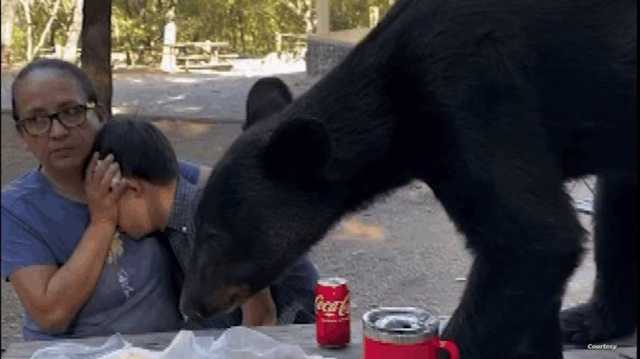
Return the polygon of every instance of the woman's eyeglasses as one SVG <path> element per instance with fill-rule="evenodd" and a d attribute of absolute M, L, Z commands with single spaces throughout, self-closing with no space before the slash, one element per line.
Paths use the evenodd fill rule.
<path fill-rule="evenodd" d="M 66 128 L 78 127 L 86 121 L 87 110 L 95 110 L 96 106 L 93 102 L 85 105 L 78 105 L 72 106 L 51 114 L 37 114 L 31 117 L 24 118 L 17 121 L 17 125 L 21 127 L 29 134 L 33 136 L 38 136 L 43 135 L 49 132 L 51 128 L 54 119 L 57 119 L 60 124 Z"/>

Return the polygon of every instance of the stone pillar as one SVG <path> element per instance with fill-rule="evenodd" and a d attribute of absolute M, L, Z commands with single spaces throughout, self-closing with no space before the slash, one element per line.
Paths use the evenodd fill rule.
<path fill-rule="evenodd" d="M 55 43 L 54 46 L 54 52 L 55 58 L 59 59 L 63 59 L 64 49 L 64 48 L 61 44 L 57 43 Z"/>
<path fill-rule="evenodd" d="M 376 26 L 379 21 L 380 17 L 380 8 L 377 6 L 370 6 L 369 9 L 369 27 L 373 28 L 374 27 Z"/>
<path fill-rule="evenodd" d="M 175 22 L 173 21 L 174 17 L 172 12 L 169 12 L 168 21 L 164 28 L 163 41 L 163 51 L 161 65 L 161 69 L 166 72 L 173 72 L 177 71 L 175 48 L 173 47 L 176 43 L 176 38 L 177 30 Z"/>
<path fill-rule="evenodd" d="M 330 31 L 330 13 L 329 0 L 316 0 L 316 10 L 317 20 L 316 35 L 327 35 Z"/>
<path fill-rule="evenodd" d="M 282 50 L 282 34 L 278 32 L 277 31 L 275 35 L 276 41 L 276 52 L 279 58 L 281 56 Z"/>

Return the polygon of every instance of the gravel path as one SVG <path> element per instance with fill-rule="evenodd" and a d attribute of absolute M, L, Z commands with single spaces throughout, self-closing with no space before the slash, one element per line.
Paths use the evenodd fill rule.
<path fill-rule="evenodd" d="M 127 71 L 114 73 L 113 114 L 125 113 L 182 118 L 213 119 L 231 121 L 239 121 L 244 118 L 244 102 L 250 88 L 259 78 L 267 76 L 277 76 L 283 79 L 289 86 L 295 96 L 308 88 L 315 80 L 307 77 L 304 62 L 282 62 L 271 57 L 263 60 L 255 59 L 247 59 L 235 60 L 233 70 L 225 72 L 203 71 L 187 73 L 166 74 L 156 71 Z M 11 110 L 10 89 L 14 73 L 3 73 L 1 102 L 3 111 Z"/>

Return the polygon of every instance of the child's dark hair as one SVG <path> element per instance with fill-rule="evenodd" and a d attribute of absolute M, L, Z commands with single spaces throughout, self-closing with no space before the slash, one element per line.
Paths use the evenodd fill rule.
<path fill-rule="evenodd" d="M 179 167 L 176 155 L 167 137 L 153 124 L 143 120 L 119 119 L 106 122 L 97 133 L 92 153 L 98 151 L 100 160 L 111 154 L 119 165 L 122 176 L 130 178 L 138 178 L 157 185 L 166 185 L 179 177 Z"/>

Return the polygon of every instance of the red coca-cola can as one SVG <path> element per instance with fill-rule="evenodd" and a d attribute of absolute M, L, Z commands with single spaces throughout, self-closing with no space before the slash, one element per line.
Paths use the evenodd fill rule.
<path fill-rule="evenodd" d="M 316 321 L 316 335 L 319 346 L 329 348 L 339 348 L 348 345 L 350 341 L 350 293 L 348 288 L 346 279 L 337 277 L 319 279 L 316 286 L 315 295 Z"/>

